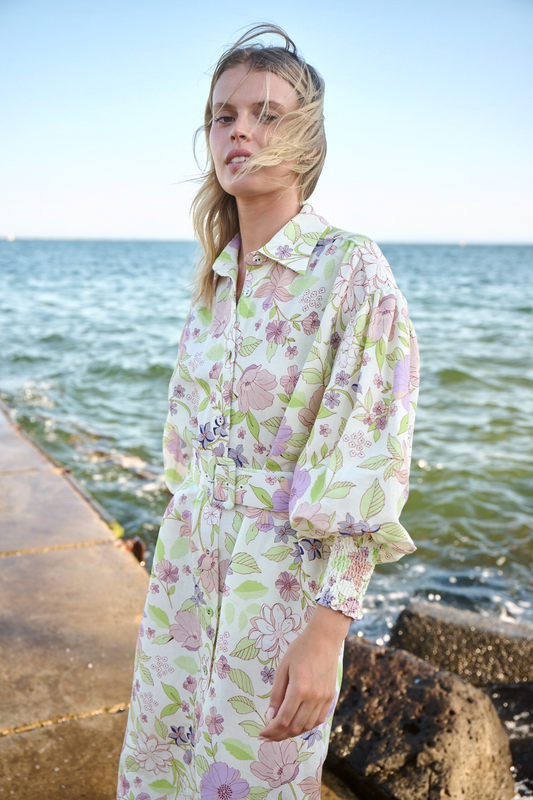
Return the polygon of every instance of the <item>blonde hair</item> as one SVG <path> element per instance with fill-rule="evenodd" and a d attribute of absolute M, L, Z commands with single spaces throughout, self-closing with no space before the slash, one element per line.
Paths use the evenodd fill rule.
<path fill-rule="evenodd" d="M 240 230 L 235 198 L 222 188 L 217 178 L 209 144 L 209 136 L 213 121 L 213 90 L 222 73 L 234 67 L 248 64 L 249 70 L 267 73 L 267 107 L 268 101 L 268 74 L 272 73 L 284 79 L 295 89 L 299 103 L 298 108 L 272 121 L 272 135 L 267 146 L 252 156 L 243 166 L 239 174 L 246 174 L 264 167 L 277 165 L 287 161 L 294 161 L 293 171 L 300 176 L 298 192 L 299 201 L 303 203 L 313 192 L 323 167 L 326 154 L 326 142 L 323 117 L 324 83 L 318 72 L 304 61 L 297 51 L 296 45 L 280 27 L 273 25 L 259 25 L 251 28 L 220 58 L 214 70 L 203 124 L 195 134 L 195 145 L 203 131 L 207 146 L 207 162 L 201 185 L 190 207 L 195 234 L 202 248 L 202 255 L 193 275 L 193 301 L 211 307 L 215 286 L 215 275 L 212 268 L 214 261 Z M 284 47 L 265 45 L 256 39 L 265 34 L 281 36 L 285 43 Z"/>

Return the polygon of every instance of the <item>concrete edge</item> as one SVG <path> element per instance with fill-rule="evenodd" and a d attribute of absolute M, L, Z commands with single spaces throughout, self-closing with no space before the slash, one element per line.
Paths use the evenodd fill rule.
<path fill-rule="evenodd" d="M 10 426 L 28 443 L 35 449 L 55 468 L 60 471 L 64 478 L 69 482 L 72 487 L 92 508 L 100 517 L 110 529 L 117 539 L 123 538 L 124 533 L 124 529 L 90 493 L 84 489 L 72 474 L 70 469 L 58 461 L 39 443 L 33 440 L 21 424 L 13 421 L 11 414 L 11 408 L 0 398 L 0 412 L 2 412 Z"/>

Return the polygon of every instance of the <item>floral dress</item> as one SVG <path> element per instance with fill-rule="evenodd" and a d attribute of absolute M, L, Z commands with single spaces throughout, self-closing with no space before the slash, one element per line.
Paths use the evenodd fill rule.
<path fill-rule="evenodd" d="M 165 475 L 172 497 L 162 522 L 136 654 L 132 699 L 122 754 L 117 797 L 129 800 L 251 800 L 320 799 L 320 784 L 335 701 L 324 723 L 303 735 L 281 742 L 261 742 L 257 736 L 264 726 L 276 668 L 291 642 L 306 628 L 317 602 L 360 620 L 363 597 L 376 563 L 395 560 L 416 549 L 398 518 L 408 494 L 408 477 L 418 385 L 418 350 L 405 299 L 397 288 L 387 261 L 373 240 L 332 227 L 308 205 L 264 247 L 246 256 L 246 276 L 239 302 L 235 302 L 240 238 L 232 240 L 215 262 L 216 294 L 211 310 L 197 305 L 189 311 L 169 392 L 169 413 L 164 435 Z M 338 689 L 342 672 L 342 648 L 339 654 Z"/>

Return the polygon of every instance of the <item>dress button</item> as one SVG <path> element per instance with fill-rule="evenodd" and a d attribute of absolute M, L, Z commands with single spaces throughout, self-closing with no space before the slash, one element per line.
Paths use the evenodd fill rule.
<path fill-rule="evenodd" d="M 257 254 L 253 256 L 252 260 L 254 264 L 259 264 L 262 262 L 262 258 L 261 255 Z"/>
<path fill-rule="evenodd" d="M 251 293 L 251 289 L 249 288 L 244 288 L 242 292 L 242 295 L 246 297 L 248 297 Z"/>

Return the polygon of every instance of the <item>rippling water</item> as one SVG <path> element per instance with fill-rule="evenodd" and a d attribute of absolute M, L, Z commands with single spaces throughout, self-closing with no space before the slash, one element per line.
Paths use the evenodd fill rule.
<path fill-rule="evenodd" d="M 420 596 L 512 619 L 533 619 L 533 583 L 530 566 L 533 547 L 533 335 L 533 247 L 384 245 L 383 249 L 409 302 L 421 349 L 422 379 L 413 458 L 411 494 L 401 518 L 418 546 L 417 552 L 394 565 L 379 567 L 367 596 L 365 619 L 356 625 L 367 637 L 387 640 L 387 631 L 409 597 Z M 161 437 L 166 410 L 166 393 L 187 308 L 188 288 L 196 247 L 191 243 L 131 242 L 15 242 L 0 242 L 0 395 L 11 408 L 15 419 L 57 459 L 70 467 L 77 478 L 124 527 L 127 536 L 139 534 L 152 549 L 167 496 L 162 481 Z"/>

